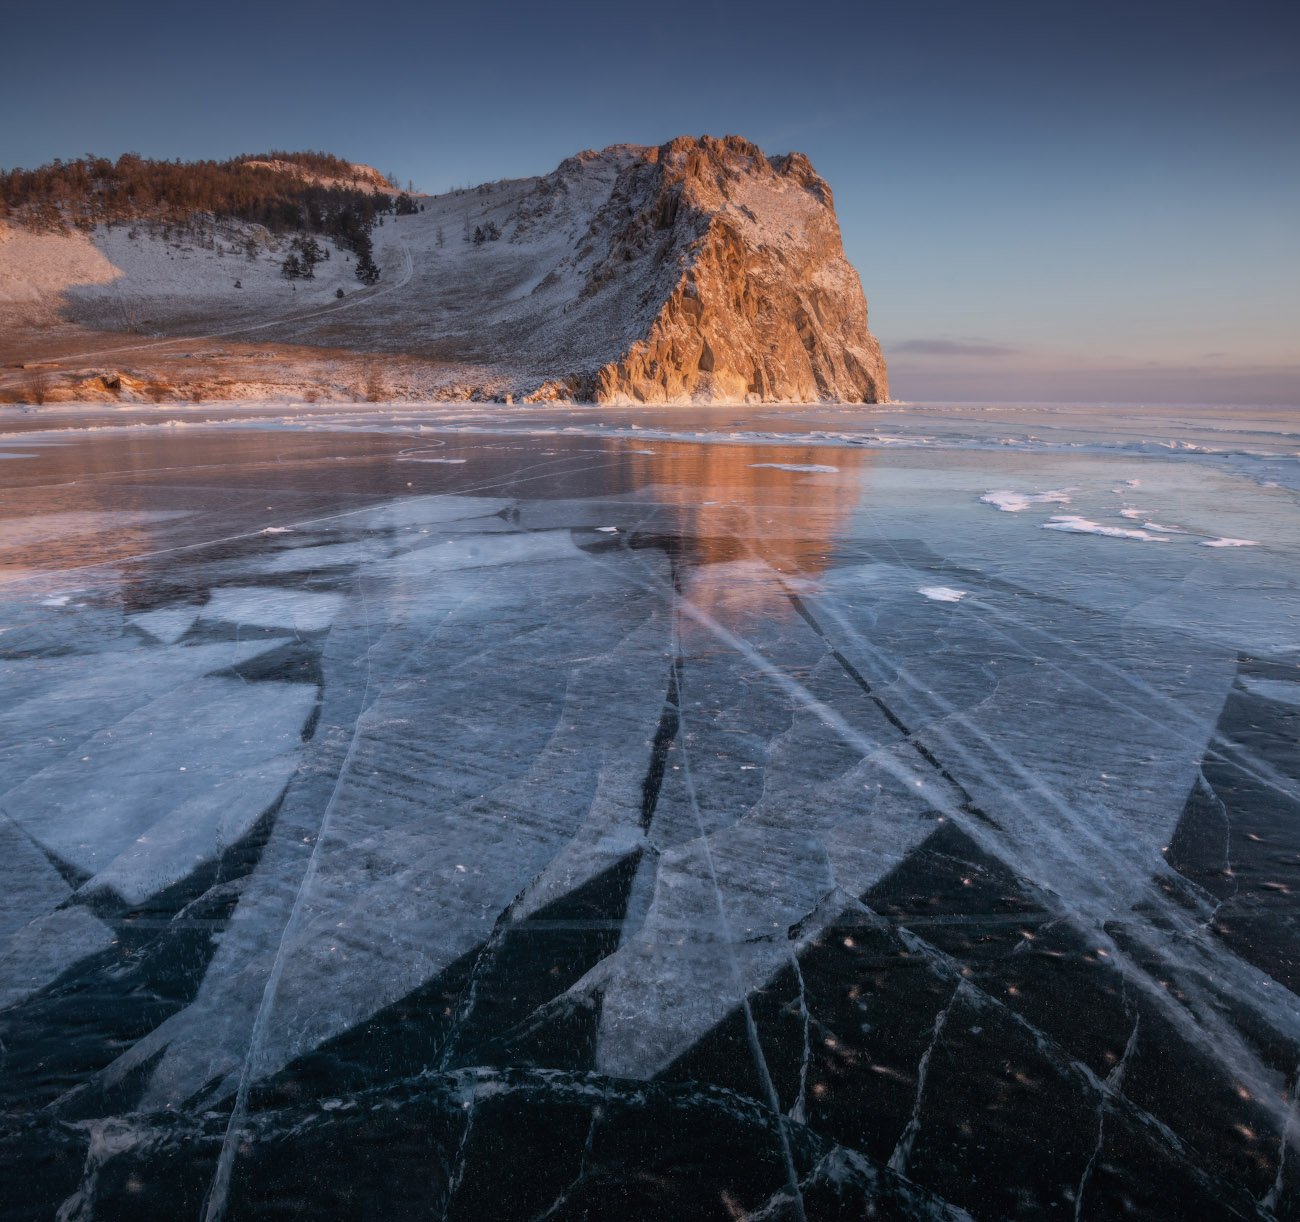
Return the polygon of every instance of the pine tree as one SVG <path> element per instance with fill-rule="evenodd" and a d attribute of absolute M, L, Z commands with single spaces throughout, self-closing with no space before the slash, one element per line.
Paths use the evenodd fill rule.
<path fill-rule="evenodd" d="M 355 248 L 357 254 L 356 277 L 365 285 L 373 285 L 378 281 L 380 274 L 379 269 L 373 259 L 373 250 L 370 236 L 364 232 L 358 235 Z"/>

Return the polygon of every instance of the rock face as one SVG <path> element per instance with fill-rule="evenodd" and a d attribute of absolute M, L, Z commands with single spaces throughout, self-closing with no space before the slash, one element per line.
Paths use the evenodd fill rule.
<path fill-rule="evenodd" d="M 314 279 L 291 283 L 280 274 L 290 239 L 229 219 L 170 234 L 154 225 L 99 227 L 91 234 L 33 234 L 0 224 L 0 365 L 76 354 L 77 368 L 54 373 L 53 399 L 86 392 L 85 352 L 111 352 L 115 369 L 179 397 L 254 397 L 289 392 L 350 400 L 370 394 L 367 367 L 383 365 L 386 397 L 416 400 L 670 402 L 881 402 L 888 398 L 885 362 L 869 327 L 860 278 L 845 258 L 830 189 L 800 153 L 771 157 L 743 138 L 678 138 L 659 147 L 619 145 L 575 155 L 545 177 L 496 181 L 421 199 L 418 213 L 391 217 L 372 234 L 382 279 L 374 288 L 359 285 L 345 249 L 317 267 Z M 170 356 L 167 346 L 105 345 L 86 332 L 119 331 L 222 341 L 208 366 Z M 0 368 L 0 396 L 26 392 Z M 356 166 L 357 182 L 381 183 L 378 173 Z"/>
<path fill-rule="evenodd" d="M 679 138 L 658 148 L 627 150 L 627 162 L 592 229 L 610 236 L 587 272 L 584 295 L 630 293 L 647 305 L 642 331 L 619 354 L 578 379 L 581 396 L 605 402 L 742 401 L 813 401 L 882 402 L 889 396 L 881 348 L 868 329 L 866 303 L 858 275 L 845 257 L 830 189 L 801 153 L 771 158 L 743 138 Z"/>

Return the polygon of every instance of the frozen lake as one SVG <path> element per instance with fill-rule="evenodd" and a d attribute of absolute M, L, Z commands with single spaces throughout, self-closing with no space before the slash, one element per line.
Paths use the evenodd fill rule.
<path fill-rule="evenodd" d="M 412 1219 L 1283 1218 L 1300 1216 L 1300 412 L 1291 409 L 971 408 L 641 410 L 264 406 L 0 415 L 0 1150 L 6 1219 Z"/>

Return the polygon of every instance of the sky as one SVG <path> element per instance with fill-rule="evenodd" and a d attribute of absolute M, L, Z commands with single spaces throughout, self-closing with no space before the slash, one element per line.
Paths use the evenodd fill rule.
<path fill-rule="evenodd" d="M 679 134 L 742 134 L 772 153 L 803 150 L 833 188 L 847 254 L 860 273 L 898 399 L 1300 403 L 1300 4 L 1259 0 L 1219 3 L 1154 0 L 855 0 L 658 1 L 640 5 L 502 0 L 490 6 L 397 0 L 371 5 L 322 0 L 188 6 L 144 0 L 63 0 L 57 5 L 10 5 L 4 18 L 5 68 L 0 75 L 0 167 L 30 166 L 86 153 L 215 159 L 268 149 L 321 149 L 375 165 L 427 191 L 547 172 L 575 151 L 625 142 L 657 145 Z"/>

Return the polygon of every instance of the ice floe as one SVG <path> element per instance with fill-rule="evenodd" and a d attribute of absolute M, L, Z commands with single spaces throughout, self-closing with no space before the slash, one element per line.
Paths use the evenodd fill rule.
<path fill-rule="evenodd" d="M 231 586 L 218 588 L 200 614 L 204 621 L 217 620 L 237 624 L 311 632 L 328 627 L 343 604 L 343 599 L 340 595 L 269 586 Z"/>

